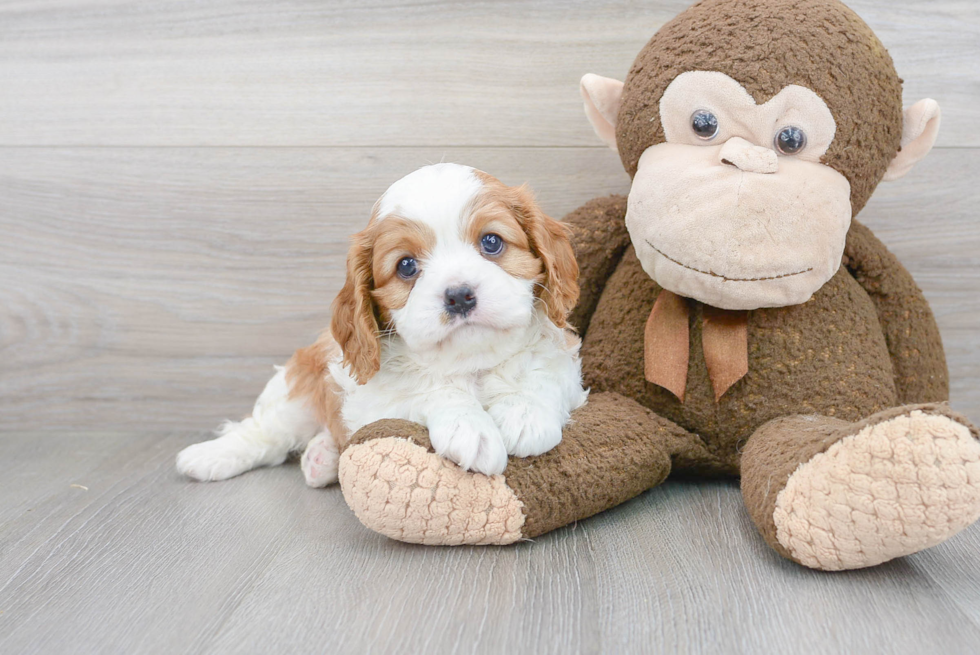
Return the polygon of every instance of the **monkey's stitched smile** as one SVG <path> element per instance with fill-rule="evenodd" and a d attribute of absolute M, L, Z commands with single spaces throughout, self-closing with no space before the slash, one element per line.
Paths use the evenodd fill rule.
<path fill-rule="evenodd" d="M 710 271 L 703 270 L 690 266 L 671 257 L 664 253 L 648 240 L 644 241 L 655 251 L 668 260 L 686 269 L 709 276 L 720 278 L 725 281 L 748 282 L 774 280 L 802 274 L 812 271 L 812 267 L 807 268 L 799 271 L 766 277 L 748 278 L 732 278 Z"/>

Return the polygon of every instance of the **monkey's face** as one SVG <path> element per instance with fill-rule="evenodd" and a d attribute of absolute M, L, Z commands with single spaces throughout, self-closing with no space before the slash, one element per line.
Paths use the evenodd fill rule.
<path fill-rule="evenodd" d="M 851 217 L 860 211 L 881 181 L 899 179 L 930 151 L 940 127 L 938 103 L 926 98 L 902 110 L 902 83 L 884 46 L 858 15 L 837 0 L 700 0 L 663 26 L 643 48 L 624 82 L 589 74 L 581 79 L 586 114 L 598 136 L 618 153 L 633 182 L 628 205 L 627 223 L 636 252 L 646 272 L 665 289 L 724 309 L 751 309 L 803 303 L 839 270 Z"/>
<path fill-rule="evenodd" d="M 659 108 L 666 141 L 647 148 L 640 157 L 628 201 L 627 226 L 643 269 L 665 289 L 724 309 L 752 309 L 805 303 L 839 268 L 851 215 L 850 185 L 843 175 L 820 161 L 835 137 L 836 123 L 826 104 L 813 90 L 790 84 L 761 106 L 737 81 L 720 72 L 692 71 L 677 76 L 664 91 Z"/>

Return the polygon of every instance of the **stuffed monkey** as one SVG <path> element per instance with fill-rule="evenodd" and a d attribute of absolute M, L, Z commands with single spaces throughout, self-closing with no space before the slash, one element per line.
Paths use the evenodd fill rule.
<path fill-rule="evenodd" d="M 633 183 L 628 197 L 597 198 L 568 216 L 580 269 L 581 301 L 570 319 L 582 336 L 583 373 L 592 395 L 566 428 L 560 446 L 539 457 L 511 460 L 503 476 L 467 473 L 432 453 L 423 427 L 402 421 L 382 421 L 360 430 L 340 459 L 340 480 L 346 500 L 366 526 L 395 539 L 430 544 L 504 544 L 530 538 L 617 505 L 662 482 L 669 475 L 740 476 L 745 506 L 766 542 L 782 556 L 809 567 L 830 570 L 867 567 L 941 543 L 980 517 L 980 445 L 976 428 L 949 408 L 947 370 L 938 330 L 927 302 L 907 271 L 868 229 L 854 220 L 880 181 L 901 177 L 932 148 L 940 124 L 939 105 L 928 99 L 902 109 L 901 81 L 885 48 L 861 18 L 836 0 L 703 0 L 667 23 L 640 52 L 624 83 L 588 74 L 581 80 L 586 112 L 598 136 L 618 152 Z"/>

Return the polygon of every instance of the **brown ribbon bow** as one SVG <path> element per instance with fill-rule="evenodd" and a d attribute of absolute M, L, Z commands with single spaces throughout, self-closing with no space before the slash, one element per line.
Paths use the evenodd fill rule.
<path fill-rule="evenodd" d="M 656 300 L 645 327 L 644 352 L 644 373 L 647 380 L 668 390 L 683 403 L 685 394 L 689 363 L 689 300 L 663 289 Z M 703 304 L 702 349 L 716 400 L 748 372 L 747 312 L 719 309 Z"/>

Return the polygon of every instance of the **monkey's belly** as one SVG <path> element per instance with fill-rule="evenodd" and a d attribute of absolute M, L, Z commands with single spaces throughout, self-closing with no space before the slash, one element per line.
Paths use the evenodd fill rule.
<path fill-rule="evenodd" d="M 748 373 L 716 402 L 703 356 L 701 341 L 702 307 L 695 302 L 690 317 L 690 357 L 685 398 L 683 404 L 668 391 L 644 380 L 644 326 L 660 289 L 643 271 L 631 247 L 607 284 L 591 322 L 582 347 L 584 383 L 595 392 L 613 391 L 630 397 L 699 436 L 716 456 L 730 463 L 735 473 L 741 446 L 757 427 L 774 418 L 794 414 L 816 414 L 854 421 L 897 404 L 892 365 L 875 309 L 867 294 L 843 267 L 810 301 L 798 306 L 751 311 L 748 317 Z"/>

